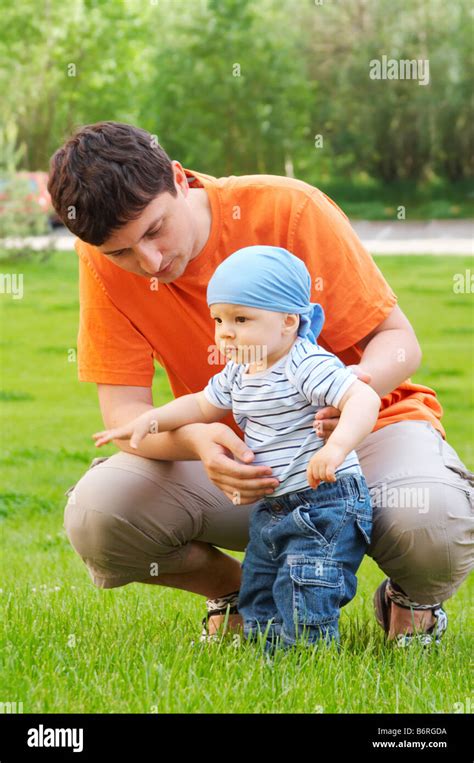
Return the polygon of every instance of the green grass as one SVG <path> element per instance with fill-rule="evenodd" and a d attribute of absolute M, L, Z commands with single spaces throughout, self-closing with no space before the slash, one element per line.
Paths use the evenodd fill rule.
<path fill-rule="evenodd" d="M 80 477 L 96 453 L 90 434 L 102 427 L 95 386 L 76 382 L 76 362 L 69 362 L 68 351 L 75 348 L 78 322 L 77 259 L 72 253 L 56 254 L 47 263 L 2 264 L 1 272 L 21 271 L 24 275 L 24 299 L 15 301 L 7 294 L 0 295 L 1 323 L 2 492 L 0 506 L 1 544 L 2 672 L 0 701 L 23 702 L 23 712 L 148 712 L 291 712 L 330 713 L 349 712 L 448 712 L 474 704 L 467 660 L 473 649 L 471 607 L 474 581 L 467 581 L 447 605 L 451 625 L 441 647 L 436 652 L 398 651 L 384 642 L 383 634 L 374 621 L 371 603 L 373 589 L 385 576 L 368 557 L 360 568 L 358 596 L 341 612 L 342 649 L 280 654 L 271 662 L 249 643 L 237 648 L 233 642 L 192 647 L 189 642 L 199 634 L 204 599 L 183 591 L 136 584 L 108 591 L 94 588 L 84 565 L 69 544 L 63 529 L 64 491 Z M 453 275 L 472 267 L 468 257 L 379 257 L 377 261 L 417 331 L 424 353 L 422 366 L 413 379 L 439 390 L 449 442 L 472 469 L 473 460 L 472 401 L 472 295 L 452 292 Z M 155 376 L 154 390 L 171 398 L 166 378 L 160 369 Z M 109 445 L 103 455 L 115 450 Z"/>

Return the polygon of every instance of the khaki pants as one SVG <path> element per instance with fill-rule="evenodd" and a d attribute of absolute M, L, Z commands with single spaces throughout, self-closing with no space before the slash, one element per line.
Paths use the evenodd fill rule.
<path fill-rule="evenodd" d="M 185 566 L 191 540 L 200 540 L 228 550 L 246 550 L 249 515 L 256 504 L 236 506 L 209 479 L 200 461 L 166 461 L 149 459 L 119 451 L 111 457 L 95 459 L 80 480 L 66 493 L 69 497 L 64 516 L 64 527 L 72 545 L 85 563 L 94 584 L 101 588 L 111 588 L 145 580 L 159 573 L 180 573 Z M 368 552 L 384 573 L 400 586 L 412 600 L 424 604 L 444 601 L 453 595 L 474 565 L 474 476 L 461 461 L 454 450 L 427 421 L 404 421 L 386 426 L 367 436 L 356 450 L 368 484 L 374 509 L 372 542 Z"/>

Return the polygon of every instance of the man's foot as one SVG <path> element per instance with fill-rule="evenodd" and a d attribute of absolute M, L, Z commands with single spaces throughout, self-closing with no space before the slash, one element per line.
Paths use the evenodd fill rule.
<path fill-rule="evenodd" d="M 418 610 L 402 607 L 391 600 L 390 625 L 388 636 L 388 640 L 394 640 L 401 634 L 412 634 L 414 629 L 418 632 L 428 632 L 436 623 L 436 618 L 433 613 L 433 609 L 425 610 Z"/>
<path fill-rule="evenodd" d="M 202 621 L 202 631 L 198 642 L 212 643 L 220 641 L 223 636 L 243 633 L 243 621 L 238 611 L 237 607 L 239 591 L 235 591 L 215 599 L 208 599 L 206 602 L 207 610 L 207 615 Z"/>
<path fill-rule="evenodd" d="M 243 627 L 243 620 L 240 614 L 230 614 L 227 619 L 227 624 L 225 624 L 226 618 L 224 614 L 211 616 L 209 619 L 205 618 L 203 620 L 203 624 L 207 621 L 207 627 L 209 635 L 239 632 Z"/>
<path fill-rule="evenodd" d="M 407 633 L 396 635 L 396 647 L 408 647 L 414 640 L 423 646 L 439 645 L 441 637 L 447 629 L 448 621 L 447 614 L 443 608 L 440 606 L 432 610 L 435 623 L 423 632 Z"/>
<path fill-rule="evenodd" d="M 200 642 L 209 642 L 218 641 L 224 636 L 229 635 L 233 635 L 237 633 L 243 633 L 243 621 L 240 614 L 229 614 L 226 621 L 226 616 L 223 614 L 215 615 L 203 618 L 202 623 L 203 628 L 200 638 Z"/>
<path fill-rule="evenodd" d="M 446 612 L 442 608 L 441 604 L 429 605 L 420 605 L 411 601 L 402 590 L 386 578 L 375 591 L 374 598 L 374 606 L 377 621 L 386 633 L 388 640 L 393 640 L 398 647 L 405 647 L 416 641 L 424 646 L 440 643 L 440 639 L 446 630 L 448 621 Z"/>

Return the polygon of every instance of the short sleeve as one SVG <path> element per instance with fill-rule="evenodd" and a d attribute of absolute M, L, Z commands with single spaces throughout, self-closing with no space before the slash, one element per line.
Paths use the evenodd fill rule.
<path fill-rule="evenodd" d="M 342 362 L 332 354 L 326 352 L 318 346 L 314 352 L 306 355 L 292 369 L 294 377 L 293 382 L 300 393 L 315 407 L 333 406 L 338 407 L 340 401 L 346 392 L 358 377 L 344 366 Z"/>
<path fill-rule="evenodd" d="M 125 315 L 114 305 L 93 268 L 87 260 L 79 256 L 79 275 L 80 321 L 77 341 L 78 353 L 78 377 L 80 381 L 110 384 L 152 387 L 154 373 L 153 349 L 145 338 Z"/>
<path fill-rule="evenodd" d="M 203 391 L 206 398 L 211 404 L 224 409 L 232 410 L 232 396 L 231 392 L 232 388 L 232 363 L 227 363 L 224 369 L 210 378 L 207 385 Z"/>
<path fill-rule="evenodd" d="M 311 277 L 311 301 L 320 303 L 325 311 L 325 322 L 320 336 L 323 344 L 333 352 L 339 352 L 355 345 L 386 319 L 397 302 L 397 297 L 386 280 L 370 254 L 366 250 L 353 229 L 347 217 L 332 200 L 316 188 L 295 216 L 289 238 L 289 250 L 305 262 Z"/>

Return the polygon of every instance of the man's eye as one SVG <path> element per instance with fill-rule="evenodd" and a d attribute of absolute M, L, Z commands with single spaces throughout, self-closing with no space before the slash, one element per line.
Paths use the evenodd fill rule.
<path fill-rule="evenodd" d="M 129 250 L 125 249 L 121 251 L 113 254 L 109 254 L 108 256 L 115 257 L 119 257 L 124 254 Z"/>
<path fill-rule="evenodd" d="M 158 235 L 162 228 L 164 223 L 159 227 L 159 228 L 153 231 L 148 232 L 146 235 L 147 238 L 151 238 Z M 129 251 L 129 249 L 125 249 L 113 254 L 109 254 L 108 256 L 115 257 L 119 257 Z"/>
<path fill-rule="evenodd" d="M 157 230 L 151 231 L 147 234 L 147 238 L 151 238 L 157 235 L 161 230 L 163 226 L 162 224 Z"/>

